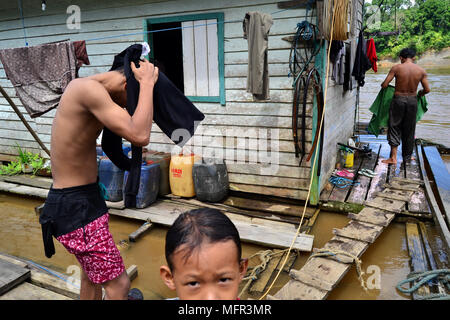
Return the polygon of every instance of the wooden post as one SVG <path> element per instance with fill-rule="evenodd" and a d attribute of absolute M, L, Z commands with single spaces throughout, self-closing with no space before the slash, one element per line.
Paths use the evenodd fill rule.
<path fill-rule="evenodd" d="M 1 93 L 5 98 L 11 106 L 20 119 L 31 134 L 41 147 L 48 155 L 50 158 L 50 152 L 44 144 L 40 139 L 36 133 L 31 127 L 18 108 L 12 100 L 7 93 L 2 87 L 0 84 L 0 91 Z"/>

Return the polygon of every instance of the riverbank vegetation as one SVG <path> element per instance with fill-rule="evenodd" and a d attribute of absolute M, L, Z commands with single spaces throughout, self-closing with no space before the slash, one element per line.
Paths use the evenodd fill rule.
<path fill-rule="evenodd" d="M 373 35 L 379 59 L 394 58 L 398 57 L 400 50 L 406 47 L 410 47 L 414 48 L 419 56 L 425 52 L 432 50 L 439 51 L 450 46 L 450 0 L 417 0 L 413 1 L 405 0 L 372 0 L 371 4 L 366 1 L 365 8 L 365 21 L 369 21 L 366 31 L 370 33 L 381 32 L 390 32 L 399 31 L 398 35 L 385 36 Z M 377 13 L 381 19 L 381 23 L 377 22 L 373 19 Z M 374 10 L 374 7 L 370 8 L 371 5 L 380 7 Z"/>

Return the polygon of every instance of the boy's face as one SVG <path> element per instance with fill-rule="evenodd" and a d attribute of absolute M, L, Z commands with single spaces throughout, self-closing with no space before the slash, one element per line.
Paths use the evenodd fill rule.
<path fill-rule="evenodd" d="M 185 259 L 184 244 L 172 254 L 173 271 L 166 266 L 160 267 L 160 273 L 163 280 L 171 290 L 176 290 L 178 297 L 182 300 L 233 300 L 237 299 L 239 285 L 246 273 L 248 262 L 247 260 L 238 261 L 238 250 L 236 244 L 231 240 L 212 243 L 203 242 L 200 247 L 195 249 L 189 257 Z"/>

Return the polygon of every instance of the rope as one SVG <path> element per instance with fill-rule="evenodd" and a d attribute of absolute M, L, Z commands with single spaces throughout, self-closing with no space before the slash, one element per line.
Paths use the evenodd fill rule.
<path fill-rule="evenodd" d="M 25 45 L 28 46 L 28 43 L 26 33 L 24 21 L 23 11 L 22 0 L 18 0 L 19 2 L 19 9 L 22 25 L 24 36 Z"/>
<path fill-rule="evenodd" d="M 356 182 L 353 180 L 347 178 L 335 176 L 331 176 L 328 181 L 336 187 L 341 188 L 345 188 L 353 185 L 357 185 L 361 183 L 360 182 Z"/>
<path fill-rule="evenodd" d="M 260 264 L 254 267 L 249 275 L 243 278 L 243 281 L 247 281 L 246 285 L 245 285 L 241 291 L 238 296 L 239 298 L 246 291 L 252 282 L 253 281 L 258 279 L 257 276 L 265 270 L 268 264 L 272 258 L 274 256 L 285 252 L 289 250 L 286 249 L 278 252 L 274 252 L 271 250 L 260 251 L 254 254 L 248 258 L 249 260 L 257 256 L 258 256 L 261 262 Z"/>
<path fill-rule="evenodd" d="M 315 169 L 317 161 L 314 159 L 313 165 L 311 169 L 311 173 L 310 182 L 307 195 L 300 222 L 296 234 L 293 238 L 289 248 L 286 256 L 280 269 L 267 290 L 259 299 L 260 300 L 264 299 L 269 292 L 272 288 L 275 282 L 276 282 L 288 259 L 290 251 L 291 251 L 296 240 L 299 234 L 306 211 L 307 204 L 309 200 L 311 194 L 311 190 L 313 181 L 313 173 Z M 331 36 L 328 47 L 327 61 L 326 68 L 325 86 L 324 97 L 324 108 L 321 119 L 320 126 L 316 129 L 321 131 L 322 126 L 324 117 L 327 98 L 328 81 L 329 73 L 330 57 L 331 45 L 333 36 Z M 334 23 L 335 12 L 333 9 L 333 21 L 331 25 L 331 31 L 333 31 Z M 316 144 L 316 153 L 317 154 L 320 144 Z M 319 140 L 321 135 L 319 134 Z"/>
<path fill-rule="evenodd" d="M 410 294 L 416 291 L 423 285 L 430 282 L 435 279 L 435 283 L 440 282 L 446 286 L 447 290 L 450 290 L 450 269 L 437 269 L 435 270 L 428 271 L 422 272 L 412 272 L 408 275 L 406 279 L 402 280 L 397 284 L 396 288 L 403 293 Z M 450 300 L 450 295 L 441 293 L 442 294 L 433 294 L 416 298 L 419 300 Z M 409 289 L 401 286 L 407 283 L 411 283 Z"/>
<path fill-rule="evenodd" d="M 41 269 L 58 278 L 79 289 L 80 287 L 74 283 L 73 283 L 69 281 L 65 278 L 50 270 L 32 261 L 23 259 L 26 261 Z"/>
<path fill-rule="evenodd" d="M 313 258 L 316 257 L 331 256 L 335 256 L 337 260 L 341 261 L 337 256 L 338 254 L 347 256 L 351 258 L 352 258 L 356 265 L 357 275 L 358 273 L 358 278 L 363 289 L 364 289 L 367 293 L 368 289 L 362 276 L 363 276 L 364 273 L 361 266 L 362 265 L 362 261 L 356 256 L 348 252 L 339 250 L 323 249 L 319 249 L 316 253 L 312 255 L 308 258 L 307 262 Z"/>

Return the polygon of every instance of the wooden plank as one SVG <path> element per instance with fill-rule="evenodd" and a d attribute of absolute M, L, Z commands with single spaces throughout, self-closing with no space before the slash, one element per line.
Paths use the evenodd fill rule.
<path fill-rule="evenodd" d="M 257 210 L 266 212 L 283 214 L 298 217 L 302 216 L 303 210 L 303 206 L 290 204 L 280 203 L 275 203 L 272 201 L 266 201 L 235 197 L 230 195 L 223 203 L 229 206 L 245 209 Z M 309 218 L 314 214 L 315 210 L 314 208 L 306 207 L 305 217 Z"/>
<path fill-rule="evenodd" d="M 207 47 L 206 20 L 194 20 L 194 26 L 195 66 L 196 70 L 195 74 L 196 86 L 196 92 L 197 96 L 209 96 L 208 87 L 208 74 L 207 55 L 208 57 Z"/>
<path fill-rule="evenodd" d="M 411 267 L 414 272 L 423 272 L 428 270 L 428 268 L 424 249 L 423 248 L 417 224 L 413 223 L 406 223 L 406 231 L 408 248 L 410 257 L 410 261 Z M 421 287 L 415 292 L 413 292 L 412 296 L 415 300 L 421 295 L 426 295 L 431 294 L 428 285 L 427 285 Z"/>
<path fill-rule="evenodd" d="M 263 225 L 264 221 L 248 218 L 237 214 L 225 213 L 233 222 L 238 230 L 242 240 L 248 242 L 282 248 L 289 247 L 296 233 L 296 229 L 293 225 L 287 224 L 277 224 L 266 221 L 267 225 Z M 147 208 L 139 210 L 126 209 L 122 210 L 111 209 L 109 213 L 117 215 L 147 221 L 149 218 L 152 222 L 167 226 L 171 226 L 180 213 L 192 209 L 187 205 L 178 205 L 171 203 L 167 203 L 159 201 Z M 299 234 L 294 243 L 294 248 L 303 251 L 312 251 L 313 236 L 303 234 Z"/>
<path fill-rule="evenodd" d="M 410 201 L 411 197 L 414 193 L 413 191 L 404 190 L 400 190 L 387 188 L 382 191 L 375 194 L 376 197 L 381 197 L 395 200 L 404 201 Z"/>
<path fill-rule="evenodd" d="M 390 222 L 395 218 L 395 214 L 384 210 L 368 207 L 367 206 L 357 214 L 351 213 L 347 214 L 349 218 L 359 221 L 373 224 L 383 226 L 388 226 Z"/>
<path fill-rule="evenodd" d="M 28 264 L 22 261 L 12 257 L 5 254 L 1 254 L 0 252 L 0 259 L 4 261 L 6 261 L 10 263 L 14 264 L 23 268 L 27 268 L 28 266 Z"/>
<path fill-rule="evenodd" d="M 360 183 L 353 187 L 347 199 L 346 200 L 347 202 L 358 203 L 362 204 L 366 199 L 367 195 L 372 179 L 372 178 L 362 175 L 357 172 L 354 173 L 358 175 L 356 181 Z M 372 152 L 370 158 L 365 158 L 360 169 L 361 170 L 364 168 L 372 170 L 375 170 L 380 149 L 381 149 L 381 144 L 370 144 L 370 148 L 375 151 Z"/>
<path fill-rule="evenodd" d="M 30 277 L 30 270 L 19 266 L 2 259 L 0 259 L 0 295 L 1 295 L 10 290 L 14 287 L 23 282 Z"/>
<path fill-rule="evenodd" d="M 423 181 L 420 179 L 412 179 L 406 178 L 396 177 L 392 179 L 392 181 L 397 182 L 401 184 L 403 183 L 407 185 L 416 185 L 421 186 L 423 185 Z"/>
<path fill-rule="evenodd" d="M 418 191 L 420 187 L 420 185 L 416 184 L 411 184 L 399 181 L 395 181 L 395 180 L 389 183 L 384 185 L 387 188 L 402 190 L 411 191 Z"/>
<path fill-rule="evenodd" d="M 0 179 L 6 182 L 14 183 L 22 185 L 36 187 L 46 189 L 50 189 L 50 188 L 52 184 L 52 180 L 47 178 L 43 178 L 35 176 L 27 175 L 19 175 L 15 176 L 1 176 Z"/>
<path fill-rule="evenodd" d="M 441 211 L 447 222 L 447 225 L 450 226 L 450 175 L 445 164 L 440 156 L 439 152 L 435 146 L 428 146 L 423 148 L 425 155 L 432 172 L 437 189 L 439 198 L 442 205 L 441 207 L 442 209 Z"/>
<path fill-rule="evenodd" d="M 279 290 L 274 296 L 274 298 L 282 300 L 321 300 L 325 299 L 329 292 L 325 290 L 321 290 L 305 284 L 302 282 L 292 279 L 287 282 L 288 283 Z"/>
<path fill-rule="evenodd" d="M 0 300 L 73 300 L 70 298 L 65 296 L 43 288 L 39 287 L 27 282 L 25 282 L 6 293 L 0 296 Z"/>
<path fill-rule="evenodd" d="M 321 257 L 314 257 L 307 262 L 300 270 L 291 270 L 290 274 L 292 278 L 302 282 L 307 285 L 323 291 L 330 291 L 335 288 L 338 283 L 344 276 L 351 266 L 352 265 L 345 264 L 329 259 Z"/>
<path fill-rule="evenodd" d="M 407 210 L 411 212 L 418 212 L 431 213 L 431 209 L 429 204 L 426 198 L 425 191 L 422 185 L 417 192 L 415 192 L 408 202 L 407 205 Z M 413 152 L 413 156 L 415 159 L 407 163 L 404 163 L 406 175 L 407 179 L 419 180 L 423 182 L 422 180 L 417 153 L 417 147 L 416 145 Z"/>
<path fill-rule="evenodd" d="M 367 206 L 385 210 L 393 212 L 400 213 L 403 209 L 405 206 L 405 202 L 396 200 L 379 197 L 378 197 L 369 201 L 365 201 L 365 205 Z"/>
<path fill-rule="evenodd" d="M 141 236 L 146 232 L 152 229 L 153 228 L 153 224 L 151 222 L 147 221 L 140 227 L 135 231 L 129 235 L 129 240 L 132 242 L 136 242 L 139 237 Z"/>
<path fill-rule="evenodd" d="M 446 222 L 433 193 L 427 173 L 426 173 L 424 157 L 422 151 L 422 147 L 419 143 L 417 146 L 417 155 L 419 160 L 420 168 L 425 187 L 426 195 L 431 207 L 433 211 L 433 218 L 435 222 L 439 227 L 440 234 L 441 234 L 443 239 L 447 245 L 447 248 L 450 248 L 450 232 L 446 224 Z"/>
<path fill-rule="evenodd" d="M 195 63 L 192 62 L 195 61 L 194 34 L 193 21 L 186 21 L 181 23 L 183 28 L 182 31 L 183 62 L 184 88 L 184 94 L 188 96 L 196 96 L 196 83 L 195 79 L 196 75 L 195 70 Z"/>
<path fill-rule="evenodd" d="M 61 279 L 56 277 L 36 270 L 31 270 L 31 278 L 30 282 L 34 285 L 47 289 L 54 292 L 68 297 L 74 299 L 79 299 L 79 283 L 75 286 Z"/>
<path fill-rule="evenodd" d="M 366 251 L 369 246 L 366 242 L 361 241 L 335 235 L 335 236 L 326 243 L 322 249 L 332 250 L 337 251 L 344 251 L 349 253 L 357 257 L 359 257 Z M 349 263 L 353 262 L 353 259 L 348 256 L 340 254 L 336 254 L 335 256 L 330 256 L 325 258 L 334 260 L 338 262 L 342 262 Z"/>
<path fill-rule="evenodd" d="M 376 193 L 381 191 L 384 190 L 384 186 L 386 182 L 388 165 L 382 162 L 382 159 L 379 159 L 376 167 L 374 171 L 376 175 L 372 180 L 367 194 L 366 201 L 371 200 L 374 198 Z M 381 156 L 381 151 L 380 153 L 380 158 Z"/>
<path fill-rule="evenodd" d="M 210 203 L 202 202 L 196 199 L 189 199 L 175 198 L 170 194 L 165 197 L 171 198 L 170 202 L 179 203 L 184 203 L 195 206 L 199 208 L 202 208 L 206 207 L 216 209 L 222 211 L 234 213 L 242 214 L 246 216 L 257 217 L 264 219 L 275 221 L 279 221 L 288 223 L 299 224 L 301 218 L 297 217 L 270 213 L 262 211 L 252 210 L 245 210 L 237 208 L 227 205 L 219 203 L 212 204 Z M 305 214 L 308 215 L 308 213 Z"/>
<path fill-rule="evenodd" d="M 333 234 L 343 237 L 349 238 L 366 242 L 373 243 L 382 231 L 383 227 L 363 222 L 351 220 L 348 225 L 341 229 L 333 228 Z"/>

